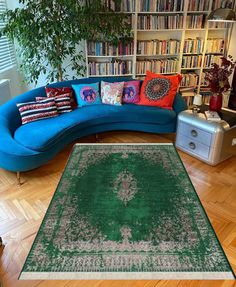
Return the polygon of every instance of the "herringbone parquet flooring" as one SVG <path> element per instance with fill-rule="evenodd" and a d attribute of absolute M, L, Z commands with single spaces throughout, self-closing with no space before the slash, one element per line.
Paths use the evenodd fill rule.
<path fill-rule="evenodd" d="M 35 170 L 28 172 L 22 174 L 22 185 L 18 187 L 15 174 L 0 169 L 0 236 L 2 236 L 5 246 L 0 252 L 0 277 L 3 282 L 3 287 L 33 287 L 37 286 L 42 287 L 144 287 L 223 287 L 231 287 L 236 286 L 235 281 L 138 281 L 115 281 L 21 281 L 17 280 L 20 271 L 51 199 L 62 173 L 71 149 L 72 145 L 58 155 L 54 159 L 44 166 Z M 185 166 L 222 245 L 235 272 L 236 272 L 236 156 L 214 167 L 209 166 L 181 152 L 179 152 Z M 126 132 L 115 132 L 103 134 L 99 136 L 102 142 L 115 142 L 119 143 L 132 142 L 168 142 L 173 141 L 173 135 L 165 136 L 160 136 L 142 133 Z M 79 142 L 94 142 L 94 136 L 81 139 Z"/>

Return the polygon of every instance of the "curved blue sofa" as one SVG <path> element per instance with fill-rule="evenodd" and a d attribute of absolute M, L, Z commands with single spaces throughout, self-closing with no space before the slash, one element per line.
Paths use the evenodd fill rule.
<path fill-rule="evenodd" d="M 40 166 L 47 162 L 51 159 L 68 144 L 81 137 L 88 135 L 107 131 L 122 130 L 129 130 L 156 133 L 168 133 L 175 132 L 176 128 L 176 122 L 178 113 L 187 108 L 182 96 L 177 94 L 174 101 L 173 110 L 168 110 L 155 107 L 150 107 L 131 104 L 126 104 L 121 106 L 99 105 L 88 106 L 76 109 L 70 113 L 66 113 L 56 117 L 33 122 L 25 125 L 21 125 L 21 118 L 15 103 L 23 102 L 34 101 L 36 96 L 46 96 L 44 87 L 40 87 L 16 97 L 0 107 L 0 167 L 10 171 L 18 172 L 31 170 Z M 73 84 L 98 82 L 102 80 L 109 81 L 126 81 L 131 79 L 126 77 L 110 78 L 103 77 L 101 78 L 88 78 L 51 84 L 50 87 L 57 87 L 70 86 Z"/>

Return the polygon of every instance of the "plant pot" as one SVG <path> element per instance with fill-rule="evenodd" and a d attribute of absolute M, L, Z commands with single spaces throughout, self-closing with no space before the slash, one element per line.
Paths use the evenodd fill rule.
<path fill-rule="evenodd" d="M 220 112 L 222 107 L 222 94 L 214 94 L 210 97 L 210 101 L 209 106 L 210 111 Z"/>

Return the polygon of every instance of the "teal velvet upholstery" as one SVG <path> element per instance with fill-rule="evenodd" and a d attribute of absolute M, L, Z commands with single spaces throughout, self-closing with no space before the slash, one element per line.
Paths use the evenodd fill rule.
<path fill-rule="evenodd" d="M 116 130 L 129 130 L 156 133 L 170 133 L 175 132 L 178 113 L 187 108 L 185 102 L 179 93 L 176 95 L 172 111 L 154 107 L 140 106 L 132 104 L 125 104 L 122 106 L 98 105 L 92 105 L 84 107 L 79 107 L 70 113 L 63 114 L 55 118 L 42 120 L 22 125 L 20 115 L 15 103 L 35 100 L 35 97 L 46 96 L 45 88 L 41 87 L 25 93 L 11 100 L 0 107 L 0 167 L 12 171 L 25 171 L 34 169 L 46 163 L 68 144 L 79 138 L 84 136 L 101 132 Z M 109 78 L 104 77 L 100 78 L 88 78 L 51 84 L 50 87 L 62 87 L 66 86 L 71 87 L 72 84 L 80 84 L 95 83 L 99 81 L 126 81 L 131 79 L 125 77 Z"/>

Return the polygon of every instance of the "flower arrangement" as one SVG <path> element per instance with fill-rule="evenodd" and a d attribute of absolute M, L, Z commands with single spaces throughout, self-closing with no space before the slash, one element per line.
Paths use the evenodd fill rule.
<path fill-rule="evenodd" d="M 211 68 L 207 73 L 206 71 L 205 80 L 209 83 L 209 87 L 213 93 L 221 95 L 224 92 L 228 91 L 230 87 L 229 81 L 229 77 L 232 73 L 234 69 L 235 65 L 236 62 L 234 62 L 232 56 L 228 55 L 228 59 L 224 57 L 221 58 L 221 65 L 219 65 L 215 63 L 213 63 Z"/>

